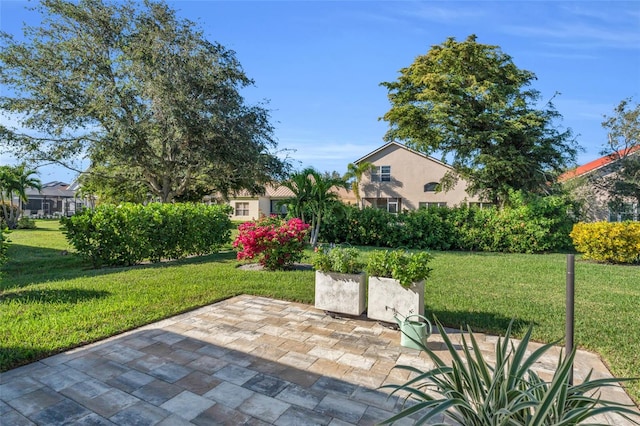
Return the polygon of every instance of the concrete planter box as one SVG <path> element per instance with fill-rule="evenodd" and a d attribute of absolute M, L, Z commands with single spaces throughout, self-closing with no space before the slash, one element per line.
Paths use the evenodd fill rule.
<path fill-rule="evenodd" d="M 394 309 L 403 317 L 413 314 L 418 314 L 422 315 L 424 312 L 424 302 L 425 280 L 415 283 L 408 288 L 402 287 L 396 279 L 371 276 L 369 277 L 368 294 L 368 309 L 367 314 L 368 318 L 391 323 L 396 323 L 394 316 Z"/>
<path fill-rule="evenodd" d="M 324 273 L 316 270 L 315 287 L 315 307 L 327 311 L 359 316 L 365 311 L 366 307 L 365 299 L 366 293 L 366 274 L 363 272 L 359 274 Z"/>

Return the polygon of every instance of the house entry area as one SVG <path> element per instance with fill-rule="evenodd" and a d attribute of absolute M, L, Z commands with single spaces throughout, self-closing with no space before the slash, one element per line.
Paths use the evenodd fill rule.
<path fill-rule="evenodd" d="M 397 213 L 401 211 L 402 205 L 402 198 L 364 198 L 365 205 L 369 204 L 368 205 L 372 207 L 388 211 L 390 213 Z"/>

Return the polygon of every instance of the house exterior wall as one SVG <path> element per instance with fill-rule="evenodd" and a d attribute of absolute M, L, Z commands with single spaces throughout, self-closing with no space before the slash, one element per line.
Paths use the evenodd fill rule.
<path fill-rule="evenodd" d="M 467 182 L 460 180 L 452 190 L 445 192 L 425 191 L 425 185 L 433 182 L 437 183 L 451 169 L 446 165 L 431 158 L 412 151 L 397 143 L 391 143 L 367 156 L 357 162 L 369 162 L 376 166 L 390 166 L 391 178 L 389 182 L 371 181 L 371 174 L 364 175 L 360 185 L 360 192 L 365 206 L 373 204 L 377 199 L 399 199 L 398 212 L 404 209 L 411 210 L 418 209 L 421 203 L 446 203 L 446 206 L 452 207 L 467 202 L 480 202 L 479 197 L 469 196 L 466 192 Z"/>
<path fill-rule="evenodd" d="M 234 209 L 229 219 L 236 221 L 245 221 L 258 219 L 260 216 L 259 211 L 259 199 L 243 198 L 231 198 L 228 203 Z M 237 207 L 242 204 L 246 204 L 247 208 L 242 211 Z M 248 212 L 246 215 L 241 213 Z"/>

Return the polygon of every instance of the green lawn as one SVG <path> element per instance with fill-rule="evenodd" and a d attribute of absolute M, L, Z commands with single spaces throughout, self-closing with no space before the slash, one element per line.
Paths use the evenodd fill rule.
<path fill-rule="evenodd" d="M 84 343 L 90 342 L 228 297 L 247 293 L 313 304 L 314 276 L 313 271 L 268 272 L 238 270 L 234 252 L 154 265 L 93 270 L 71 253 L 56 221 L 38 221 L 39 229 L 14 231 L 11 235 L 10 262 L 4 266 L 0 289 L 0 372 Z M 534 340 L 547 342 L 561 338 L 564 333 L 565 279 L 566 255 L 525 255 L 478 253 L 435 252 L 432 277 L 428 280 L 425 298 L 427 316 L 435 314 L 447 325 L 456 327 L 468 323 L 475 330 L 502 334 L 511 319 L 515 319 L 517 332 L 521 334 L 529 323 L 534 323 Z M 576 265 L 576 345 L 600 353 L 617 377 L 640 375 L 640 267 L 601 265 L 578 261 Z M 640 402 L 640 382 L 627 385 L 633 398 Z"/>

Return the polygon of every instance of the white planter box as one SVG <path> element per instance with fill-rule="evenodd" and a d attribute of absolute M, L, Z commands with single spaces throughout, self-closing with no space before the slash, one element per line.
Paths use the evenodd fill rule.
<path fill-rule="evenodd" d="M 368 296 L 368 309 L 367 314 L 368 318 L 391 323 L 396 323 L 394 316 L 394 309 L 400 314 L 402 318 L 411 314 L 418 314 L 422 315 L 424 312 L 424 302 L 425 280 L 415 283 L 408 288 L 402 287 L 396 279 L 371 276 L 369 277 Z"/>
<path fill-rule="evenodd" d="M 365 299 L 366 293 L 366 275 L 364 272 L 357 274 L 324 273 L 316 270 L 315 287 L 315 307 L 327 311 L 347 314 L 352 315 L 361 315 L 366 309 Z"/>

